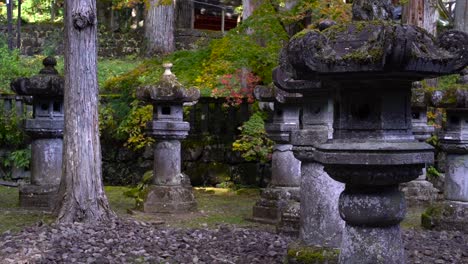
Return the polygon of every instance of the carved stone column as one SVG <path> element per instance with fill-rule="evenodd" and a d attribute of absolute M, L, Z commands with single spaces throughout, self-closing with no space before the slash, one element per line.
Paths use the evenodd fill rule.
<path fill-rule="evenodd" d="M 154 151 L 154 172 L 153 181 L 144 200 L 143 207 L 143 212 L 154 213 L 171 213 L 192 211 L 196 209 L 196 203 L 188 177 L 181 172 L 181 145 L 180 140 L 184 139 L 187 135 L 190 127 L 189 123 L 183 121 L 183 104 L 194 102 L 199 98 L 200 94 L 198 89 L 192 88 L 184 88 L 177 80 L 175 76 L 170 70 L 173 64 L 164 64 L 166 70 L 159 83 L 139 88 L 137 91 L 137 98 L 153 104 L 153 120 L 147 124 L 147 134 L 155 138 L 156 140 Z"/>
<path fill-rule="evenodd" d="M 294 220 L 290 223 L 280 223 L 282 215 L 286 212 L 296 212 L 299 204 L 299 187 L 301 175 L 300 171 L 301 163 L 293 155 L 290 135 L 292 131 L 299 128 L 299 114 L 300 108 L 298 102 L 300 98 L 300 94 L 289 94 L 274 87 L 259 87 L 255 88 L 255 94 L 258 100 L 265 102 L 274 102 L 274 111 L 272 123 L 266 123 L 265 128 L 269 137 L 276 142 L 273 150 L 272 159 L 272 176 L 270 184 L 266 189 L 262 190 L 261 199 L 257 202 L 253 208 L 253 219 L 256 221 L 280 225 L 279 227 L 283 232 L 292 233 L 296 231 Z"/>
<path fill-rule="evenodd" d="M 21 78 L 14 81 L 11 85 L 13 90 L 20 95 L 33 96 L 33 118 L 25 121 L 25 130 L 32 139 L 31 146 L 31 184 L 25 184 L 20 186 L 19 190 L 20 206 L 28 208 L 35 208 L 49 210 L 53 209 L 55 205 L 58 188 L 60 184 L 62 169 L 63 130 L 64 124 L 63 95 L 64 80 L 58 74 L 55 68 L 57 61 L 52 57 L 47 57 L 43 62 L 44 67 L 39 74 L 30 78 Z"/>

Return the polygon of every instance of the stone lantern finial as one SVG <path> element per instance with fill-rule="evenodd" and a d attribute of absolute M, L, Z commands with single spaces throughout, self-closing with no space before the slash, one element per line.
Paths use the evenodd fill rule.
<path fill-rule="evenodd" d="M 174 75 L 171 71 L 171 69 L 173 66 L 173 64 L 169 62 L 168 63 L 164 63 L 163 66 L 165 69 L 165 70 L 163 74 L 163 76 Z"/>
<path fill-rule="evenodd" d="M 43 64 L 44 68 L 38 73 L 43 74 L 50 74 L 57 75 L 58 73 L 58 72 L 55 68 L 55 67 L 57 64 L 57 62 L 55 58 L 51 56 L 47 56 L 43 61 Z"/>

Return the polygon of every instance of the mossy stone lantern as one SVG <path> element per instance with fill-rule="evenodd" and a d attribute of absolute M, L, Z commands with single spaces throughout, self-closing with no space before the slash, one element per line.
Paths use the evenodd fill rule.
<path fill-rule="evenodd" d="M 188 177 L 181 172 L 181 140 L 187 137 L 190 126 L 188 122 L 183 121 L 183 109 L 184 103 L 194 103 L 199 99 L 200 93 L 198 89 L 194 88 L 185 88 L 178 82 L 176 76 L 170 71 L 172 64 L 164 63 L 165 71 L 159 83 L 138 88 L 137 93 L 138 98 L 153 105 L 153 120 L 148 123 L 146 133 L 156 139 L 154 150 L 154 171 L 153 181 L 149 188 L 143 203 L 143 211 L 151 213 L 171 213 L 191 211 L 196 210 L 196 204 L 190 183 Z"/>
<path fill-rule="evenodd" d="M 54 207 L 62 173 L 62 160 L 63 138 L 64 119 L 63 98 L 64 79 L 58 74 L 55 68 L 57 61 L 52 57 L 48 57 L 43 60 L 44 67 L 39 74 L 30 78 L 20 78 L 12 82 L 11 87 L 18 95 L 33 96 L 33 117 L 25 121 L 25 130 L 32 139 L 31 146 L 31 184 L 22 185 L 19 189 L 20 203 L 21 207 L 51 209 Z"/>
<path fill-rule="evenodd" d="M 450 31 L 443 33 L 437 40 L 423 29 L 410 25 L 395 24 L 390 21 L 393 8 L 390 0 L 362 0 L 353 2 L 353 23 L 333 26 L 321 32 L 313 30 L 303 32 L 292 38 L 282 52 L 280 70 L 289 78 L 299 80 L 315 80 L 334 94 L 334 126 L 333 139 L 317 146 L 313 153 L 314 159 L 321 163 L 330 177 L 345 184 L 345 189 L 339 198 L 339 213 L 346 223 L 341 245 L 340 263 L 404 263 L 405 259 L 399 224 L 404 218 L 406 207 L 404 196 L 398 189 L 399 184 L 417 179 L 426 164 L 433 162 L 433 148 L 429 145 L 414 139 L 411 122 L 411 92 L 412 82 L 458 72 L 468 64 L 468 34 L 461 32 Z"/>
<path fill-rule="evenodd" d="M 440 91 L 433 91 L 432 96 L 433 102 L 436 107 L 446 108 L 447 120 L 444 129 L 440 138 L 440 145 L 442 150 L 446 152 L 445 185 L 444 195 L 445 197 L 444 202 L 432 204 L 430 209 L 425 212 L 422 216 L 422 223 L 424 227 L 440 230 L 455 230 L 464 232 L 468 232 L 468 90 L 460 87 L 454 87 Z"/>
<path fill-rule="evenodd" d="M 274 224 L 278 224 L 282 232 L 291 233 L 297 233 L 298 220 L 290 219 L 286 222 L 282 222 L 282 218 L 287 215 L 293 217 L 290 213 L 298 212 L 299 188 L 301 175 L 300 166 L 300 161 L 295 158 L 292 151 L 291 138 L 291 132 L 295 130 L 299 129 L 300 94 L 288 93 L 273 86 L 257 86 L 254 91 L 256 98 L 261 102 L 270 102 L 274 104 L 274 110 L 272 120 L 264 125 L 269 138 L 276 143 L 273 149 L 271 165 L 272 167 L 272 174 L 271 181 L 268 187 L 262 190 L 261 199 L 257 202 L 253 208 L 253 216 L 256 221 Z"/>

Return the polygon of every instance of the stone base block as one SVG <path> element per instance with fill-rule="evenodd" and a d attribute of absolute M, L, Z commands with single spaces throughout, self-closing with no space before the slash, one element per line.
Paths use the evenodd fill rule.
<path fill-rule="evenodd" d="M 191 187 L 177 186 L 160 186 L 152 185 L 148 187 L 148 192 L 145 199 L 143 205 L 143 211 L 147 213 L 181 213 L 195 211 L 196 209 L 196 203 L 194 195 Z"/>
<path fill-rule="evenodd" d="M 286 263 L 291 264 L 338 264 L 339 254 L 339 249 L 328 248 L 302 245 L 297 243 L 291 243 L 288 247 Z"/>
<path fill-rule="evenodd" d="M 267 188 L 262 191 L 260 200 L 254 205 L 253 210 L 253 216 L 252 220 L 257 222 L 271 224 L 278 224 L 280 220 L 282 213 L 288 210 L 289 205 L 291 201 L 299 201 L 299 187 L 275 187 L 273 188 Z"/>
<path fill-rule="evenodd" d="M 433 184 L 425 180 L 417 180 L 406 183 L 400 185 L 400 189 L 404 194 L 406 199 L 407 205 L 411 207 L 415 206 L 426 205 L 434 202 L 439 199 L 439 191 L 435 188 L 434 188 Z"/>
<path fill-rule="evenodd" d="M 21 185 L 19 188 L 19 198 L 20 206 L 24 208 L 32 209 L 49 210 L 53 209 L 57 200 L 58 190 L 58 186 L 52 186 L 48 185 L 44 186 L 30 185 Z"/>
<path fill-rule="evenodd" d="M 427 229 L 442 230 L 446 230 L 468 232 L 468 202 L 446 201 L 429 206 L 430 207 L 421 215 L 422 226 Z"/>
<path fill-rule="evenodd" d="M 403 243 L 399 225 L 397 225 L 386 227 L 367 227 L 351 226 L 347 224 L 344 231 L 340 250 L 339 263 L 354 264 L 368 263 L 383 264 L 396 264 L 405 263 Z"/>
<path fill-rule="evenodd" d="M 281 215 L 280 221 L 279 222 L 277 226 L 277 232 L 283 234 L 288 235 L 294 237 L 298 237 L 299 235 L 300 223 L 300 203 L 295 201 L 291 201 L 287 208 Z"/>

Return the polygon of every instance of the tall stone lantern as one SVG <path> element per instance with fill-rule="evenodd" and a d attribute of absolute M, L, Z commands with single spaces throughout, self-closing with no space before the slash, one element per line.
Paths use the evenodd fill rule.
<path fill-rule="evenodd" d="M 143 211 L 151 213 L 171 213 L 192 211 L 196 209 L 196 203 L 188 177 L 181 172 L 181 140 L 187 137 L 190 127 L 189 123 L 183 121 L 183 109 L 184 103 L 193 103 L 199 99 L 200 93 L 198 89 L 194 88 L 185 88 L 178 82 L 176 77 L 171 71 L 172 64 L 164 63 L 165 71 L 160 82 L 156 84 L 142 87 L 137 90 L 136 97 L 153 105 L 153 120 L 147 124 L 147 134 L 156 139 L 154 150 L 154 171 L 153 181 L 149 188 L 148 192 L 143 204 Z"/>
<path fill-rule="evenodd" d="M 426 164 L 433 162 L 433 150 L 430 145 L 415 140 L 411 128 L 411 92 L 412 82 L 460 71 L 468 64 L 468 37 L 466 33 L 450 31 L 443 34 L 436 40 L 425 31 L 415 26 L 391 23 L 393 7 L 390 0 L 362 0 L 353 2 L 353 23 L 333 26 L 321 32 L 313 30 L 302 32 L 295 36 L 282 51 L 280 68 L 288 78 L 299 80 L 317 80 L 334 95 L 334 126 L 333 139 L 317 146 L 313 153 L 314 159 L 321 163 L 330 177 L 345 184 L 345 189 L 339 197 L 339 212 L 346 224 L 343 234 L 339 262 L 344 263 L 404 263 L 405 259 L 399 224 L 404 218 L 406 207 L 404 196 L 398 189 L 399 184 L 417 179 Z"/>
<path fill-rule="evenodd" d="M 33 96 L 33 117 L 25 121 L 25 131 L 32 138 L 31 147 L 31 184 L 20 185 L 19 192 L 20 204 L 22 207 L 33 208 L 52 209 L 54 207 L 62 173 L 62 158 L 63 136 L 64 120 L 63 97 L 64 79 L 59 75 L 55 68 L 57 61 L 52 57 L 48 57 L 43 60 L 44 67 L 39 74 L 30 78 L 19 78 L 11 83 L 11 87 L 18 95 Z"/>
<path fill-rule="evenodd" d="M 446 157 L 444 201 L 440 203 L 434 204 L 422 215 L 422 225 L 427 228 L 433 228 L 439 230 L 455 230 L 468 232 L 468 90 L 456 88 L 452 88 L 441 91 L 435 91 L 432 96 L 434 104 L 438 107 L 446 107 L 447 119 L 443 132 L 440 138 L 440 143 L 442 150 L 446 152 L 447 158 Z"/>
<path fill-rule="evenodd" d="M 274 106 L 273 121 L 264 125 L 268 135 L 276 144 L 274 147 L 272 155 L 272 176 L 270 184 L 266 189 L 262 190 L 261 199 L 257 202 L 253 208 L 253 214 L 254 220 L 274 224 L 279 224 L 283 214 L 287 211 L 298 211 L 293 208 L 298 207 L 299 197 L 299 189 L 301 174 L 300 168 L 302 164 L 293 155 L 290 135 L 292 131 L 299 129 L 299 118 L 300 106 L 299 101 L 302 95 L 287 93 L 275 87 L 257 86 L 254 92 L 257 99 L 262 102 L 273 102 Z M 294 232 L 294 226 L 289 227 L 281 225 L 281 228 L 288 232 Z"/>

